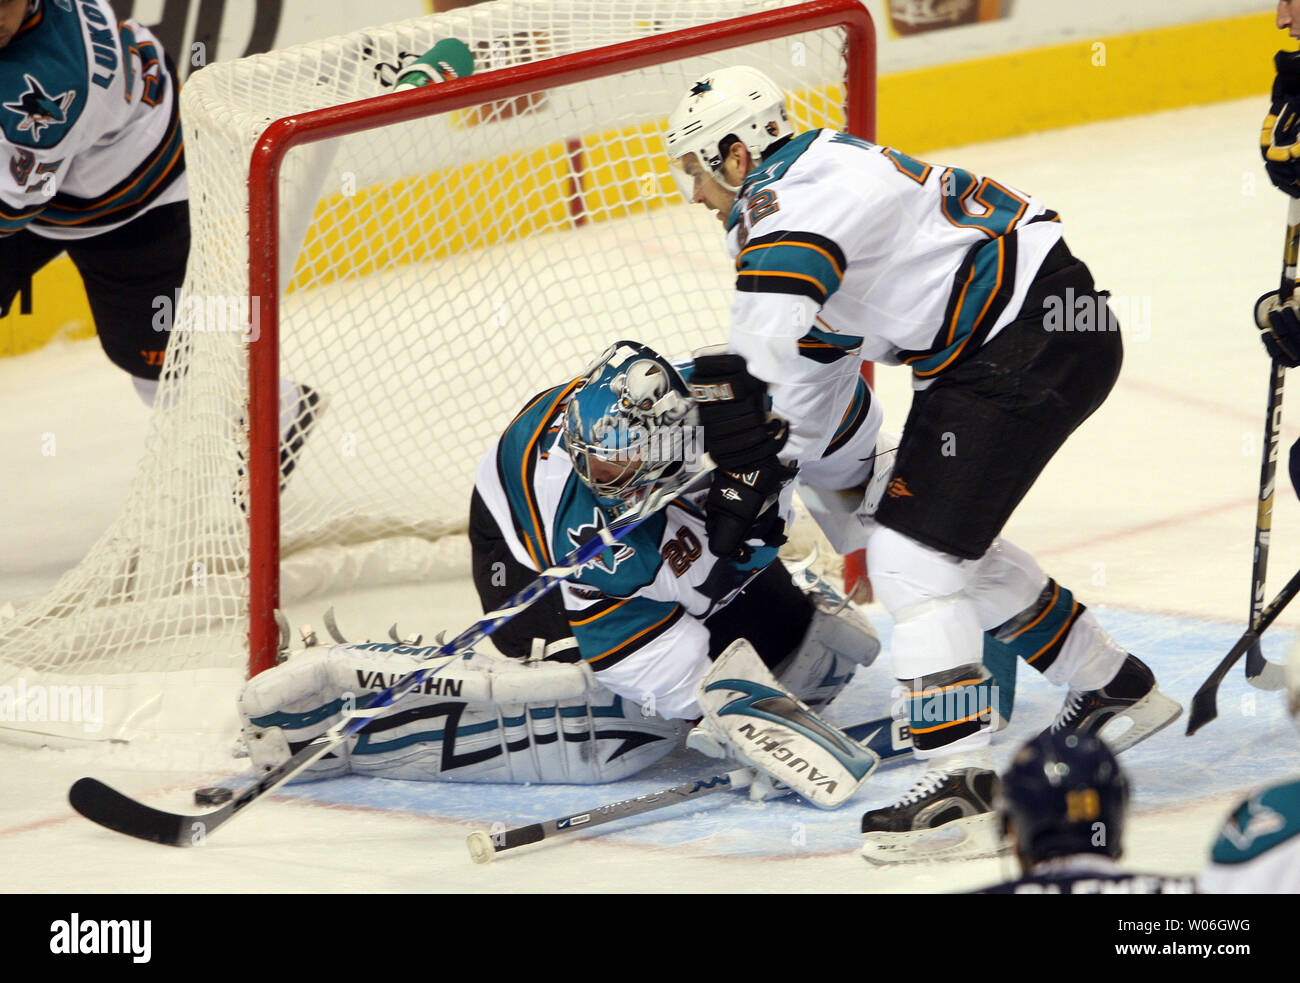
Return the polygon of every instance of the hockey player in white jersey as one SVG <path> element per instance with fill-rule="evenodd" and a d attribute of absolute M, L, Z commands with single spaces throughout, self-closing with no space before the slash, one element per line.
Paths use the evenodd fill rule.
<path fill-rule="evenodd" d="M 1300 776 L 1254 792 L 1232 809 L 1211 849 L 1210 859 L 1198 882 L 1204 893 L 1240 894 L 1300 894 Z M 1300 728 L 1300 644 L 1292 648 L 1286 671 L 1288 712 L 1296 726 Z"/>
<path fill-rule="evenodd" d="M 1071 592 L 1048 577 L 1028 554 L 998 537 L 1006 520 L 1067 436 L 1102 403 L 1118 375 L 1122 355 L 1119 330 L 1086 268 L 1066 249 L 1057 216 L 1029 194 L 959 168 L 937 166 L 832 129 L 794 133 L 781 92 L 760 71 L 736 66 L 700 78 L 670 116 L 665 145 L 684 196 L 717 211 L 738 269 L 727 356 L 698 358 L 693 381 L 709 452 L 722 469 L 708 502 L 709 548 L 725 556 L 764 522 L 769 502 L 825 444 L 835 416 L 831 398 L 865 359 L 912 369 L 915 396 L 874 531 L 861 530 L 872 584 L 895 620 L 894 671 L 909 693 L 915 750 L 931 766 L 920 783 L 896 804 L 863 815 L 867 859 L 916 859 L 930 856 L 926 843 L 943 843 L 946 856 L 994 849 L 992 800 L 997 780 L 988 760 L 987 673 L 981 665 L 982 631 L 990 631 L 1054 683 L 1071 687 L 1053 730 L 1099 733 L 1119 750 L 1171 723 L 1182 708 L 1159 692 L 1150 669 L 1115 643 Z M 770 391 L 772 413 L 753 395 L 765 390 Z M 828 350 L 848 355 L 833 362 L 817 361 Z M 859 493 L 844 485 L 842 500 Z"/>
<path fill-rule="evenodd" d="M 17 294 L 37 271 L 65 249 L 83 278 L 101 343 L 110 360 L 131 375 L 142 398 L 151 405 L 171 331 L 154 329 L 157 297 L 173 300 L 183 281 L 190 237 L 178 84 L 172 63 L 153 34 L 134 20 L 121 22 L 104 0 L 6 0 L 1 4 L 0 125 L 9 166 L 0 173 L 0 311 L 8 314 Z"/>
<path fill-rule="evenodd" d="M 135 20 L 119 20 L 107 0 L 0 0 L 0 146 L 9 162 L 0 172 L 0 317 L 8 314 L 34 274 L 65 250 L 82 277 L 101 346 L 114 364 L 129 373 L 143 402 L 153 406 L 189 253 L 190 228 L 178 78 L 173 64 L 154 34 Z M 321 402 L 313 388 L 284 381 L 281 394 L 282 472 L 286 477 Z"/>
<path fill-rule="evenodd" d="M 1002 833 L 1010 844 L 1023 875 L 1019 879 L 976 892 L 991 894 L 1194 894 L 1194 878 L 1130 872 L 1120 866 L 1130 794 L 1128 781 L 1114 755 L 1103 741 L 1085 733 L 1056 733 L 1041 735 L 1020 749 L 1003 775 L 997 801 Z"/>
<path fill-rule="evenodd" d="M 509 659 L 484 651 L 432 678 L 426 691 L 411 695 L 311 771 L 312 778 L 344 773 L 477 782 L 604 782 L 632 774 L 680 745 L 688 723 L 709 713 L 699 700 L 722 666 L 747 665 L 744 683 L 759 682 L 776 700 L 793 691 L 813 711 L 828 704 L 881 647 L 869 623 L 813 577 L 796 586 L 771 546 L 756 541 L 746 561 L 715 558 L 706 549 L 700 495 L 675 499 L 582 571 L 495 631 L 491 640 Z M 695 408 L 678 368 L 637 342 L 619 342 L 579 377 L 536 395 L 516 416 L 478 468 L 470 519 L 474 579 L 486 613 L 496 609 L 555 562 L 662 484 L 678 482 L 696 466 Z M 384 644 L 337 646 L 327 652 L 298 656 L 250 681 L 240 701 L 250 750 L 259 767 L 272 767 L 337 720 L 349 695 L 382 689 L 434 650 Z M 725 724 L 715 729 L 705 723 L 691 746 L 762 765 L 730 750 Z M 869 771 L 872 758 L 848 741 L 855 788 Z"/>

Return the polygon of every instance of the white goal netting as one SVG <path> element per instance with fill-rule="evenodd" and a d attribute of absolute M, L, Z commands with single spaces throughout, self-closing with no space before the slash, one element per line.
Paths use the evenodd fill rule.
<path fill-rule="evenodd" d="M 247 663 L 249 537 L 242 496 L 249 337 L 278 329 L 282 378 L 309 384 L 327 401 L 281 497 L 281 565 L 285 601 L 349 582 L 375 584 L 468 567 L 463 531 L 476 462 L 530 395 L 573 376 L 615 338 L 637 338 L 672 356 L 724 340 L 734 273 L 714 217 L 681 201 L 669 176 L 660 136 L 667 114 L 696 77 L 721 66 L 753 63 L 788 91 L 796 129 L 845 125 L 846 33 L 832 28 L 661 65 L 351 135 L 289 152 L 281 182 L 281 315 L 279 325 L 249 325 L 248 171 L 252 147 L 277 118 L 384 95 L 401 67 L 446 37 L 461 37 L 476 54 L 476 74 L 794 4 L 775 0 L 502 0 L 205 68 L 191 77 L 182 94 L 193 235 L 190 263 L 144 461 L 124 511 L 88 556 L 45 597 L 0 625 L 0 685 L 106 684 L 105 724 L 94 734 L 53 722 L 0 720 L 0 727 L 46 735 L 128 739 L 212 697 L 193 681 L 213 672 L 222 700 Z"/>

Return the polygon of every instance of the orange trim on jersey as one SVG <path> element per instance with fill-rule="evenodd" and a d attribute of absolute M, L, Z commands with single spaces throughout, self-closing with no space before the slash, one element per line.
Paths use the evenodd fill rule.
<path fill-rule="evenodd" d="M 737 258 L 737 264 L 749 252 L 768 248 L 777 247 L 797 246 L 810 249 L 820 254 L 828 260 L 837 276 L 843 278 L 843 271 L 832 255 L 827 251 L 813 244 L 801 241 L 783 241 L 765 243 L 748 247 L 741 252 Z M 787 276 L 796 274 L 783 274 Z"/>
<path fill-rule="evenodd" d="M 1005 266 L 1006 260 L 1005 239 L 1000 237 L 995 241 L 998 251 L 997 277 L 993 288 L 989 293 L 984 305 L 972 324 L 971 330 L 944 362 L 934 368 L 922 371 L 913 370 L 918 377 L 933 376 L 948 367 L 961 355 L 971 338 L 975 336 L 978 326 L 986 315 L 1001 290 L 1006 271 Z M 972 282 L 969 278 L 963 286 L 948 327 L 945 347 L 952 345 L 966 296 Z M 923 354 L 905 360 L 908 364 L 929 356 Z"/>
<path fill-rule="evenodd" d="M 537 429 L 526 446 L 521 461 L 521 484 L 527 500 L 534 531 L 537 537 L 537 541 L 545 557 L 544 562 L 537 557 L 527 537 L 524 537 L 524 543 L 538 570 L 544 570 L 552 565 L 545 535 L 540 518 L 528 473 L 529 464 L 537 442 L 546 430 L 557 407 L 566 399 L 581 380 L 576 378 L 566 386 L 557 396 Z"/>
<path fill-rule="evenodd" d="M 961 719 L 946 722 L 927 728 L 908 727 L 911 734 L 922 734 L 933 733 L 940 730 L 976 721 L 980 721 L 986 717 L 988 711 L 977 713 Z"/>
<path fill-rule="evenodd" d="M 828 293 L 826 287 L 814 277 L 807 275 L 788 272 L 772 271 L 747 271 L 741 270 L 739 276 L 773 276 L 805 280 L 816 285 L 824 294 Z"/>
<path fill-rule="evenodd" d="M 1032 629 L 1040 623 L 1054 607 L 1059 597 L 1060 589 L 1060 585 L 1053 582 L 1054 586 L 1052 597 L 1048 604 L 1038 616 L 1025 626 L 1005 638 L 999 640 L 1007 643 Z"/>
<path fill-rule="evenodd" d="M 96 200 L 94 203 L 81 208 L 60 204 L 60 208 L 65 211 L 95 211 L 94 215 L 79 220 L 61 221 L 46 218 L 48 224 L 63 226 L 76 226 L 92 220 L 100 220 L 105 216 L 135 205 L 152 194 L 154 190 L 170 176 L 183 156 L 184 144 L 182 139 L 177 145 L 164 169 L 154 182 L 146 188 L 144 193 L 131 201 L 105 211 L 100 211 L 103 206 L 123 196 L 137 187 L 153 163 L 152 159 L 142 162 L 144 172 L 136 180 L 108 198 Z M 180 124 L 179 114 L 175 114 L 170 128 L 160 146 L 165 148 L 174 139 Z"/>
<path fill-rule="evenodd" d="M 666 617 L 655 624 L 644 629 L 613 648 L 605 652 L 586 660 L 589 664 L 598 661 L 616 653 L 641 637 L 661 627 L 667 622 L 681 613 L 681 605 L 674 605 L 673 609 Z"/>
<path fill-rule="evenodd" d="M 20 209 L 19 214 L 11 214 L 2 207 L 0 207 L 0 220 L 11 221 L 21 221 L 32 218 L 42 210 L 47 207 L 47 204 L 38 204 L 25 209 Z"/>
<path fill-rule="evenodd" d="M 584 626 L 592 623 L 596 621 L 625 604 L 633 598 L 629 597 L 621 600 L 590 617 L 577 621 L 570 619 L 570 626 L 575 627 Z"/>
<path fill-rule="evenodd" d="M 42 4 L 28 19 L 24 21 L 14 35 L 15 38 L 32 29 L 39 25 L 43 21 L 44 5 Z"/>
<path fill-rule="evenodd" d="M 1031 664 L 1053 647 L 1072 626 L 1078 613 L 1078 602 L 1074 600 L 1070 613 L 1055 636 L 1051 639 L 1032 656 L 1025 659 L 1027 664 Z"/>
<path fill-rule="evenodd" d="M 533 398 L 525 407 L 521 409 L 511 421 L 506 429 L 513 425 L 526 413 L 530 410 L 548 394 L 552 390 L 545 390 Z M 575 379 L 566 385 L 570 385 L 580 380 Z"/>
<path fill-rule="evenodd" d="M 956 683 L 937 687 L 933 686 L 927 687 L 920 691 L 908 691 L 907 696 L 911 698 L 922 698 L 927 695 L 956 689 L 960 687 L 981 684 L 984 680 L 981 678 L 974 678 Z"/>
<path fill-rule="evenodd" d="M 941 212 L 948 221 L 956 227 L 981 231 L 991 240 L 1007 234 L 1014 230 L 1024 216 L 1029 203 L 1023 198 L 995 180 L 988 178 L 982 178 L 979 183 L 975 184 L 957 199 L 956 207 L 961 216 L 972 219 L 987 218 L 997 207 L 979 197 L 987 187 L 992 186 L 997 188 L 1013 200 L 1020 202 L 1020 207 L 1004 231 L 999 233 L 976 223 L 963 221 L 949 211 L 949 196 L 944 196 L 941 203 Z M 967 209 L 965 203 L 971 198 L 986 209 L 985 215 L 976 216 Z M 943 177 L 944 182 L 955 169 L 950 167 L 945 170 Z"/>
<path fill-rule="evenodd" d="M 923 185 L 934 168 L 933 165 L 926 164 L 923 173 L 919 176 L 905 169 L 894 155 L 898 152 L 893 148 L 882 148 L 882 155 L 889 159 L 898 171 L 905 176 L 913 180 L 917 183 Z"/>

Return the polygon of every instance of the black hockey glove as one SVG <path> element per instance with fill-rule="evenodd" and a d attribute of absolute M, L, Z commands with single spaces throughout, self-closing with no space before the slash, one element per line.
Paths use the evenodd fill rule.
<path fill-rule="evenodd" d="M 1260 297 L 1256 304 L 1255 319 L 1261 333 L 1260 337 L 1271 358 L 1289 368 L 1300 366 L 1300 301 L 1294 295 L 1285 303 L 1279 303 L 1277 292 L 1269 292 Z"/>
<path fill-rule="evenodd" d="M 1275 56 L 1276 73 L 1268 115 L 1263 124 L 1261 136 L 1261 150 L 1268 175 L 1274 186 L 1295 198 L 1300 198 L 1300 52 L 1279 51 Z"/>
<path fill-rule="evenodd" d="M 697 355 L 690 382 L 691 393 L 698 406 L 705 449 L 721 470 L 739 473 L 749 472 L 761 466 L 775 463 L 776 455 L 787 439 L 788 428 L 784 420 L 769 419 L 766 407 L 767 384 L 748 373 L 743 357 L 735 354 Z"/>
<path fill-rule="evenodd" d="M 780 516 L 776 500 L 782 488 L 796 473 L 796 469 L 783 466 L 772 457 L 769 464 L 743 474 L 720 470 L 715 472 L 705 505 L 706 517 L 705 525 L 709 549 L 713 555 L 747 561 L 752 552 L 745 540 L 759 539 L 769 546 L 779 546 L 785 542 L 784 521 Z"/>

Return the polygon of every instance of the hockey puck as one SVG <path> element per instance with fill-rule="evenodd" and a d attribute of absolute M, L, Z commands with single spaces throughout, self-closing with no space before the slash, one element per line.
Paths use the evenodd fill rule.
<path fill-rule="evenodd" d="M 229 801 L 233 796 L 233 791 L 229 788 L 218 786 L 198 788 L 194 793 L 195 803 L 199 805 L 221 805 Z"/>
<path fill-rule="evenodd" d="M 470 834 L 467 838 L 467 844 L 471 857 L 476 864 L 483 864 L 490 863 L 494 858 L 496 852 L 489 835 L 481 831 L 477 831 Z"/>

